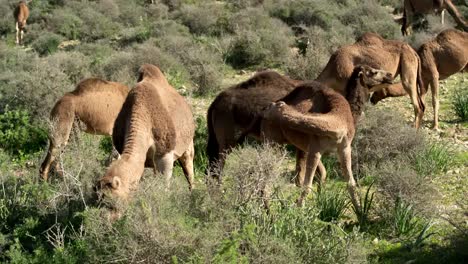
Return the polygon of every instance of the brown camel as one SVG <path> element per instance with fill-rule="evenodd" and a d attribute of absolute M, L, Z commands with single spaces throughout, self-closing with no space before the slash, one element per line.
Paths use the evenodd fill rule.
<path fill-rule="evenodd" d="M 115 123 L 112 136 L 115 147 L 121 154 L 121 158 L 113 162 L 99 183 L 101 193 L 105 196 L 127 200 L 131 190 L 135 188 L 141 178 L 148 156 L 153 161 L 155 170 L 165 176 L 167 186 L 172 175 L 173 162 L 179 160 L 191 190 L 193 186 L 193 164 L 194 150 L 193 141 L 195 126 L 190 107 L 184 99 L 168 82 L 158 67 L 148 64 L 143 64 L 139 70 L 138 82 L 128 95 Z"/>
<path fill-rule="evenodd" d="M 27 5 L 26 1 L 20 1 L 16 7 L 14 11 L 15 24 L 16 30 L 16 43 L 17 45 L 21 45 L 23 41 L 24 31 L 26 27 L 26 23 L 29 16 L 29 9 Z M 33 0 L 29 1 L 28 2 L 28 3 L 32 1 Z"/>
<path fill-rule="evenodd" d="M 468 72 L 468 33 L 452 29 L 447 29 L 438 34 L 436 38 L 425 43 L 419 48 L 418 53 L 421 59 L 422 69 L 422 74 L 423 82 L 425 86 L 422 90 L 423 99 L 427 90 L 430 84 L 432 95 L 432 104 L 434 111 L 433 128 L 438 130 L 439 126 L 438 122 L 439 102 L 438 96 L 439 92 L 439 81 L 447 78 L 459 72 Z M 371 96 L 371 101 L 374 105 L 379 101 L 387 97 L 391 97 L 402 96 L 407 94 L 400 83 L 378 91 Z"/>
<path fill-rule="evenodd" d="M 256 120 L 263 110 L 271 103 L 280 99 L 293 90 L 295 86 L 299 81 L 293 80 L 274 71 L 263 71 L 257 73 L 249 79 L 229 88 L 218 95 L 209 107 L 207 114 L 208 137 L 207 152 L 209 163 L 209 174 L 221 181 L 221 178 L 219 174 L 222 170 L 226 153 L 233 147 L 240 143 L 242 136 L 240 136 L 244 131 L 260 140 L 260 126 L 252 127 L 252 124 L 257 124 Z M 298 149 L 297 154 L 297 172 L 302 173 L 301 164 L 304 165 L 304 153 Z"/>
<path fill-rule="evenodd" d="M 468 25 L 456 7 L 451 0 L 404 0 L 404 8 L 402 22 L 402 26 L 401 30 L 403 35 L 411 35 L 411 24 L 412 16 L 416 13 L 424 14 L 437 13 L 441 13 L 441 17 L 442 25 L 444 22 L 444 10 L 447 10 L 452 16 L 456 22 L 463 30 L 468 31 Z"/>
<path fill-rule="evenodd" d="M 360 65 L 367 65 L 376 69 L 381 69 L 392 73 L 395 76 L 400 75 L 404 89 L 410 94 L 414 110 L 415 116 L 414 126 L 419 129 L 425 107 L 420 95 L 420 90 L 418 86 L 422 89 L 423 85 L 420 70 L 420 59 L 416 52 L 407 44 L 401 41 L 389 40 L 384 39 L 376 33 L 365 33 L 353 44 L 341 47 L 332 55 L 323 71 L 319 75 L 315 80 L 345 95 L 345 88 L 355 66 Z"/>
<path fill-rule="evenodd" d="M 351 161 L 351 144 L 355 133 L 356 125 L 368 99 L 370 90 L 377 89 L 383 84 L 390 84 L 393 80 L 393 73 L 374 69 L 368 66 L 356 66 L 353 71 L 344 90 L 346 97 L 316 81 L 305 82 L 297 86 L 295 90 L 279 101 L 271 104 L 270 108 L 264 111 L 261 126 L 261 131 L 265 137 L 281 143 L 288 142 L 307 154 L 304 189 L 297 203 L 302 206 L 304 200 L 311 190 L 313 178 L 322 154 L 331 151 L 337 151 L 343 175 L 348 183 L 348 190 L 355 208 L 360 208 L 358 196 L 356 192 L 356 184 L 352 174 Z M 321 182 L 325 181 L 323 176 Z"/>
<path fill-rule="evenodd" d="M 57 101 L 51 112 L 52 130 L 49 139 L 50 143 L 47 155 L 40 168 L 40 174 L 43 179 L 47 181 L 50 168 L 60 150 L 64 148 L 68 142 L 69 136 L 75 120 L 77 119 L 84 123 L 86 127 L 85 132 L 93 134 L 104 135 L 112 135 L 112 129 L 118 114 L 130 89 L 126 86 L 115 82 L 111 82 L 95 78 L 91 78 L 83 80 L 79 83 L 74 91 L 67 93 Z M 56 162 L 57 172 L 59 167 Z"/>

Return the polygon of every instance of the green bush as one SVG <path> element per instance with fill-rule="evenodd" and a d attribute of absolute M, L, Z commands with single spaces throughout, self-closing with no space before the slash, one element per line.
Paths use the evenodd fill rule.
<path fill-rule="evenodd" d="M 59 9 L 54 10 L 50 18 L 49 23 L 50 27 L 57 33 L 59 33 L 68 39 L 73 40 L 81 38 L 81 28 L 83 25 L 83 21 L 75 14 L 73 10 L 69 8 Z"/>
<path fill-rule="evenodd" d="M 219 35 L 225 31 L 223 28 L 223 21 L 227 19 L 224 11 L 224 7 L 216 2 L 207 3 L 203 3 L 195 5 L 183 5 L 176 16 L 182 23 L 189 28 L 191 33 L 198 35 L 204 34 L 207 35 Z"/>
<path fill-rule="evenodd" d="M 433 143 L 427 142 L 422 150 L 416 154 L 414 158 L 415 164 L 415 169 L 420 175 L 425 176 L 433 177 L 438 174 L 442 172 L 446 172 L 454 163 L 453 158 L 453 153 L 446 144 L 438 143 Z"/>
<path fill-rule="evenodd" d="M 15 110 L 9 110 L 7 106 L 4 113 L 0 114 L 0 147 L 12 155 L 22 158 L 28 157 L 26 156 L 42 150 L 47 143 L 47 135 L 46 130 L 31 123 L 30 116 L 27 111 Z"/>
<path fill-rule="evenodd" d="M 468 91 L 465 89 L 457 89 L 452 99 L 452 103 L 453 109 L 454 109 L 457 116 L 463 121 L 468 121 Z"/>
<path fill-rule="evenodd" d="M 60 44 L 63 39 L 62 37 L 56 34 L 46 32 L 33 41 L 32 46 L 36 52 L 37 52 L 41 55 L 47 55 L 55 53 L 58 49 L 59 44 Z"/>
<path fill-rule="evenodd" d="M 348 205 L 347 198 L 343 193 L 330 190 L 326 188 L 322 188 L 318 191 L 316 201 L 317 207 L 319 211 L 318 218 L 322 220 L 327 222 L 339 220 L 347 206 Z"/>

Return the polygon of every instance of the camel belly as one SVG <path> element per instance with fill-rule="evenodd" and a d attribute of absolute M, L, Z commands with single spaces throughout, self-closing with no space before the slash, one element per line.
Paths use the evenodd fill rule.
<path fill-rule="evenodd" d="M 281 131 L 288 143 L 293 145 L 303 151 L 308 152 L 310 144 L 314 144 L 319 149 L 321 153 L 335 151 L 336 146 L 342 142 L 343 138 L 338 139 L 327 137 L 322 136 L 318 136 L 311 134 L 307 134 L 296 130 L 283 128 L 282 127 Z"/>

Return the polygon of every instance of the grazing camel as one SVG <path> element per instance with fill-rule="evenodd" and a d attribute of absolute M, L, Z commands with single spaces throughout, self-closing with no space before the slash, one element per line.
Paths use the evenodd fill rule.
<path fill-rule="evenodd" d="M 302 205 L 304 200 L 311 190 L 313 178 L 322 154 L 331 151 L 337 151 L 343 175 L 348 183 L 348 190 L 355 208 L 360 208 L 356 184 L 352 174 L 351 157 L 351 145 L 359 118 L 369 97 L 369 92 L 379 88 L 383 84 L 390 84 L 393 80 L 393 73 L 374 69 L 368 66 L 356 66 L 348 80 L 345 90 L 345 97 L 334 90 L 329 88 L 318 82 L 312 81 L 298 85 L 296 89 L 276 103 L 272 103 L 269 108 L 264 111 L 261 123 L 261 131 L 266 138 L 279 142 L 288 142 L 307 154 L 304 189 L 298 200 L 298 205 Z M 325 181 L 322 176 L 321 182 Z"/>
<path fill-rule="evenodd" d="M 165 176 L 167 188 L 172 174 L 174 160 L 179 160 L 189 185 L 189 190 L 193 189 L 193 168 L 194 148 L 193 141 L 195 126 L 190 107 L 185 100 L 168 82 L 158 67 L 150 64 L 145 64 L 140 67 L 138 82 L 128 95 L 115 123 L 112 138 L 117 151 L 121 154 L 121 158 L 114 161 L 98 184 L 102 195 L 126 201 L 129 197 L 130 191 L 136 187 L 143 173 L 147 157 L 153 161 L 155 173 L 159 172 Z"/>
<path fill-rule="evenodd" d="M 452 29 L 447 29 L 438 34 L 436 38 L 425 43 L 418 49 L 418 53 L 421 59 L 422 69 L 422 74 L 423 82 L 425 86 L 422 90 L 424 99 L 425 94 L 428 90 L 430 84 L 432 96 L 432 105 L 434 110 L 433 129 L 439 129 L 438 117 L 439 109 L 439 81 L 447 78 L 459 72 L 468 72 L 468 33 Z M 371 102 L 375 104 L 379 101 L 387 97 L 391 97 L 402 96 L 407 94 L 400 83 L 381 90 L 374 93 L 371 98 Z"/>
<path fill-rule="evenodd" d="M 442 25 L 444 22 L 444 10 L 447 10 L 452 16 L 456 22 L 463 30 L 468 31 L 468 25 L 456 7 L 451 0 L 404 0 L 404 8 L 402 22 L 402 26 L 401 30 L 403 35 L 411 35 L 411 24 L 412 16 L 416 13 L 426 14 L 433 13 L 441 13 L 441 19 Z"/>
<path fill-rule="evenodd" d="M 64 148 L 68 142 L 69 136 L 75 120 L 77 119 L 84 123 L 86 127 L 85 132 L 93 134 L 106 135 L 112 135 L 112 129 L 115 121 L 129 91 L 128 87 L 124 85 L 95 78 L 90 78 L 84 80 L 79 83 L 74 91 L 67 93 L 57 101 L 51 112 L 50 118 L 53 124 L 51 133 L 49 137 L 49 149 L 47 155 L 40 168 L 40 174 L 43 179 L 47 181 L 50 168 L 60 150 Z M 58 163 L 56 163 L 56 168 L 58 172 Z"/>
<path fill-rule="evenodd" d="M 379 34 L 369 32 L 364 34 L 353 44 L 341 47 L 332 55 L 323 71 L 319 75 L 315 80 L 345 95 L 345 88 L 355 66 L 360 65 L 367 65 L 374 68 L 390 72 L 395 76 L 400 75 L 404 89 L 410 94 L 414 110 L 415 116 L 414 127 L 419 128 L 421 122 L 425 107 L 421 97 L 421 92 L 418 86 L 422 89 L 423 85 L 420 71 L 420 60 L 418 54 L 406 43 L 399 41 L 383 39 Z"/>
<path fill-rule="evenodd" d="M 26 23 L 29 16 L 29 9 L 27 5 L 26 1 L 20 1 L 16 7 L 14 11 L 15 24 L 16 30 L 16 43 L 17 45 L 21 45 L 23 41 L 24 31 L 26 27 Z M 28 2 L 28 3 L 32 1 L 33 0 L 29 1 Z"/>
<path fill-rule="evenodd" d="M 274 71 L 263 71 L 257 73 L 249 79 L 229 88 L 218 95 L 209 107 L 207 114 L 208 138 L 207 149 L 207 153 L 209 161 L 209 174 L 221 182 L 221 175 L 219 175 L 224 165 L 225 156 L 228 151 L 240 143 L 241 134 L 246 131 L 251 135 L 258 139 L 262 139 L 260 136 L 259 126 L 250 128 L 262 111 L 271 103 L 280 99 L 293 90 L 295 86 L 299 81 L 293 80 Z M 298 149 L 297 154 L 297 171 L 300 175 L 305 170 L 300 170 L 304 165 L 304 153 Z M 297 180 L 302 177 L 296 177 Z M 295 182 L 300 185 L 298 181 Z"/>

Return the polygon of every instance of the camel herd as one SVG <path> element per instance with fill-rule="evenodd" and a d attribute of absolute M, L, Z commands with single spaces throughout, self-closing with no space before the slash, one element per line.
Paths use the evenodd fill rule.
<path fill-rule="evenodd" d="M 333 53 L 325 67 L 315 81 L 295 80 L 274 71 L 260 71 L 249 79 L 231 87 L 220 93 L 211 104 L 207 112 L 208 143 L 206 149 L 209 161 L 207 173 L 222 183 L 222 172 L 226 154 L 250 136 L 262 141 L 271 141 L 281 144 L 290 144 L 296 148 L 296 185 L 304 189 L 296 203 L 301 206 L 310 191 L 316 170 L 320 175 L 320 183 L 324 183 L 327 171 L 321 161 L 321 155 L 333 151 L 337 152 L 343 174 L 354 206 L 360 209 L 360 201 L 351 167 L 351 144 L 356 132 L 356 127 L 368 99 L 374 104 L 387 97 L 409 94 L 415 115 L 414 122 L 415 129 L 421 126 L 425 109 L 424 98 L 430 84 L 433 98 L 434 116 L 434 128 L 438 129 L 438 81 L 456 73 L 468 70 L 468 34 L 454 29 L 442 31 L 435 39 L 424 44 L 417 52 L 405 42 L 385 39 L 375 33 L 365 33 L 353 44 L 343 46 Z M 168 188 L 175 160 L 180 163 L 191 191 L 194 186 L 194 142 L 195 126 L 190 106 L 180 94 L 169 84 L 162 71 L 154 65 L 145 64 L 140 67 L 135 86 L 131 89 L 121 84 L 95 78 L 86 79 L 80 82 L 74 91 L 67 93 L 57 101 L 51 112 L 52 126 L 47 154 L 40 168 L 40 176 L 47 182 L 51 167 L 55 163 L 55 172 L 60 173 L 61 169 L 56 157 L 65 148 L 76 119 L 84 124 L 86 133 L 112 136 L 113 146 L 120 155 L 111 164 L 96 186 L 100 196 L 128 200 L 132 190 L 136 188 L 145 168 L 153 168 L 154 172 L 164 176 Z M 23 33 L 29 13 L 25 0 L 21 1 L 15 11 L 18 44 L 22 43 Z M 409 33 L 411 13 L 429 11 L 420 8 L 423 1 L 409 0 L 405 2 L 405 17 L 402 30 L 404 34 Z M 450 1 L 433 0 L 429 10 L 447 10 L 452 14 L 459 15 Z M 395 76 L 400 76 L 401 82 L 394 83 Z"/>

